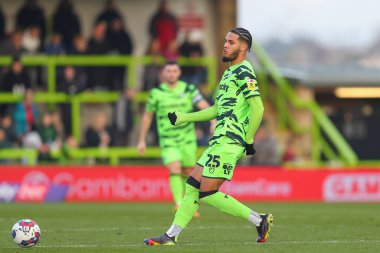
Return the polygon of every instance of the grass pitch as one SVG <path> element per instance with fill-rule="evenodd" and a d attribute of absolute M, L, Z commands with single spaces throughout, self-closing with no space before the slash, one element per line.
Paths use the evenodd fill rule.
<path fill-rule="evenodd" d="M 183 231 L 176 246 L 158 247 L 149 247 L 142 244 L 144 238 L 159 235 L 166 231 L 172 220 L 172 204 L 161 204 L 145 203 L 133 204 L 129 203 L 109 204 L 89 203 L 91 204 L 0 204 L 0 252 L 137 252 L 263 252 L 267 253 L 274 252 L 291 253 L 300 252 L 380 252 L 380 205 L 372 204 L 331 204 L 309 203 L 248 203 L 250 207 L 258 211 L 271 211 L 275 216 L 273 230 L 266 244 L 255 244 L 256 229 L 243 220 L 225 215 L 210 207 L 203 204 L 200 209 L 201 217 L 192 221 L 187 229 Z M 17 247 L 11 238 L 11 229 L 14 223 L 21 218 L 29 218 L 34 220 L 39 224 L 42 233 L 40 242 L 32 248 L 26 249 Z"/>

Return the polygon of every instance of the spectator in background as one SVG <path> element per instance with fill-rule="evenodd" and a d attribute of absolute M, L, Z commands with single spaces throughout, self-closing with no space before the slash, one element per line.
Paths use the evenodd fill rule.
<path fill-rule="evenodd" d="M 96 23 L 103 22 L 105 22 L 107 26 L 107 34 L 111 29 L 111 24 L 114 19 L 120 19 L 121 21 L 123 20 L 122 16 L 117 10 L 115 6 L 115 4 L 113 0 L 106 0 L 104 8 L 102 12 L 98 14 L 97 18 L 96 19 Z"/>
<path fill-rule="evenodd" d="M 42 119 L 41 124 L 37 127 L 37 131 L 39 135 L 41 138 L 41 142 L 42 142 L 39 148 L 39 155 L 41 160 L 51 160 L 50 151 L 59 149 L 61 145 L 61 141 L 58 137 L 58 133 L 56 128 L 54 124 L 52 113 L 48 112 L 44 112 L 42 116 Z"/>
<path fill-rule="evenodd" d="M 51 37 L 51 39 L 45 49 L 45 53 L 49 55 L 61 55 L 65 54 L 65 48 L 62 42 L 62 38 L 60 34 L 56 33 L 54 33 Z"/>
<path fill-rule="evenodd" d="M 64 78 L 58 82 L 57 91 L 67 93 L 65 94 L 74 95 L 83 91 L 85 88 L 85 83 L 81 82 L 79 77 L 76 74 L 75 68 L 71 66 L 66 66 L 64 70 Z M 65 133 L 70 135 L 72 133 L 71 129 L 72 124 L 71 115 L 71 105 L 66 103 L 60 106 L 61 108 L 63 121 L 64 131 Z"/>
<path fill-rule="evenodd" d="M 33 101 L 33 92 L 31 89 L 27 89 L 24 94 L 21 102 L 17 103 L 15 109 L 13 113 L 16 135 L 21 144 L 25 134 L 31 131 L 37 122 L 38 118 L 38 110 L 37 106 Z"/>
<path fill-rule="evenodd" d="M 145 91 L 149 91 L 153 88 L 157 87 L 161 82 L 160 77 L 160 71 L 161 67 L 159 64 L 159 60 L 161 56 L 162 58 L 161 52 L 160 43 L 158 39 L 152 39 L 148 47 L 147 51 L 146 56 L 150 56 L 152 58 L 152 62 L 149 64 L 145 65 L 142 78 L 143 82 L 143 85 L 142 90 Z"/>
<path fill-rule="evenodd" d="M 23 31 L 31 27 L 38 27 L 39 29 L 39 36 L 40 46 L 39 51 L 41 51 L 43 47 L 43 45 L 46 35 L 46 25 L 44 11 L 39 5 L 37 0 L 25 0 L 24 4 L 17 13 L 16 16 L 16 26 L 17 28 L 22 30 Z"/>
<path fill-rule="evenodd" d="M 74 46 L 68 52 L 69 54 L 78 55 L 86 55 L 88 52 L 86 39 L 81 35 L 80 34 L 74 37 Z M 83 84 L 83 89 L 84 89 L 87 83 L 88 78 L 87 73 L 87 67 L 83 66 L 76 66 L 74 67 L 76 74 L 77 79 L 78 77 L 79 82 Z"/>
<path fill-rule="evenodd" d="M 94 117 L 94 121 L 92 125 L 88 128 L 87 129 L 85 135 L 85 145 L 88 147 L 103 147 L 103 148 L 107 147 L 112 146 L 113 142 L 112 133 L 111 127 L 107 126 L 107 121 L 106 114 L 102 112 L 100 112 Z"/>
<path fill-rule="evenodd" d="M 129 33 L 125 29 L 122 22 L 122 18 L 117 17 L 112 20 L 110 30 L 107 34 L 107 40 L 110 45 L 110 53 L 116 55 L 132 55 L 133 45 Z M 112 85 L 113 90 L 121 91 L 122 92 L 124 88 L 124 81 L 125 71 L 126 67 L 122 66 L 123 67 L 113 67 L 109 69 L 109 78 L 108 80 L 112 82 L 111 87 Z"/>
<path fill-rule="evenodd" d="M 55 110 L 51 112 L 51 116 L 52 122 L 53 125 L 57 134 L 57 141 L 59 141 L 59 146 L 61 146 L 62 142 L 64 139 L 65 132 L 64 131 L 64 127 L 62 121 L 61 115 L 59 111 L 57 110 Z"/>
<path fill-rule="evenodd" d="M 130 133 L 133 127 L 133 119 L 132 104 L 132 100 L 135 95 L 135 91 L 132 89 L 126 89 L 120 97 L 115 106 L 114 113 L 114 117 L 113 121 L 114 123 L 113 127 L 115 140 L 115 146 L 126 146 L 128 143 Z"/>
<path fill-rule="evenodd" d="M 22 35 L 22 46 L 25 51 L 25 53 L 30 54 L 35 54 L 39 53 L 41 48 L 42 42 L 40 38 L 40 28 L 37 26 L 31 26 L 24 30 L 24 31 Z"/>
<path fill-rule="evenodd" d="M 32 54 L 30 55 L 38 54 L 41 52 L 42 40 L 41 42 L 40 34 L 41 32 L 39 27 L 34 25 L 29 27 L 25 30 L 24 31 L 22 37 L 22 42 L 23 54 Z M 38 66 L 34 66 L 36 67 L 28 67 L 28 72 L 31 79 L 32 86 L 34 87 L 39 86 L 43 86 L 42 81 L 42 67 Z"/>
<path fill-rule="evenodd" d="M 156 38 L 160 41 L 161 51 L 164 55 L 168 49 L 170 44 L 174 41 L 176 41 L 178 29 L 178 25 L 176 17 L 168 11 L 167 4 L 167 0 L 161 0 L 159 6 L 158 10 L 153 16 L 150 21 L 149 30 L 152 39 Z"/>
<path fill-rule="evenodd" d="M 6 141 L 10 143 L 12 147 L 13 146 L 16 145 L 17 141 L 17 138 L 14 127 L 12 123 L 12 119 L 10 115 L 4 115 L 1 120 L 0 128 L 5 132 L 5 135 Z"/>
<path fill-rule="evenodd" d="M 285 145 L 284 151 L 282 155 L 282 161 L 286 163 L 295 162 L 298 160 L 297 155 L 297 148 L 296 137 L 292 135 L 290 136 L 288 136 L 286 140 Z"/>
<path fill-rule="evenodd" d="M 31 83 L 30 78 L 27 72 L 25 71 L 20 59 L 21 58 L 15 57 L 13 60 L 11 67 L 7 73 L 5 75 L 2 82 L 2 86 L 0 89 L 1 92 L 12 92 L 16 94 L 23 94 L 27 89 L 31 89 Z"/>
<path fill-rule="evenodd" d="M 180 55 L 177 42 L 174 40 L 168 44 L 168 45 L 167 49 L 162 52 L 163 56 L 168 61 L 176 61 L 177 59 Z"/>
<path fill-rule="evenodd" d="M 5 37 L 5 32 L 6 22 L 2 8 L 1 4 L 0 6 L 0 41 L 2 41 Z"/>
<path fill-rule="evenodd" d="M 201 30 L 192 30 L 187 33 L 185 39 L 183 43 L 179 48 L 181 56 L 190 58 L 195 59 L 202 57 L 204 54 L 203 46 L 201 44 L 203 36 Z M 182 68 L 183 70 L 181 78 L 189 83 L 195 84 L 198 87 L 205 83 L 206 83 L 206 69 L 201 66 L 187 66 Z"/>
<path fill-rule="evenodd" d="M 9 148 L 11 147 L 11 143 L 8 138 L 7 139 L 6 132 L 3 130 L 5 129 L 0 128 L 0 149 L 5 148 Z"/>
<path fill-rule="evenodd" d="M 255 147 L 257 151 L 254 157 L 250 158 L 253 160 L 253 164 L 262 165 L 274 166 L 280 164 L 280 157 L 279 142 L 277 138 L 271 133 L 268 125 L 264 120 L 260 126 L 255 135 Z"/>
<path fill-rule="evenodd" d="M 15 30 L 17 31 L 14 31 L 10 37 L 11 38 L 4 39 L 4 40 L 0 42 L 0 55 L 8 55 L 20 57 L 24 50 L 22 46 L 22 32 L 19 30 Z"/>
<path fill-rule="evenodd" d="M 75 36 L 73 40 L 73 47 L 69 49 L 68 50 L 68 54 L 79 55 L 85 55 L 88 53 L 88 49 L 86 40 L 84 36 L 80 34 L 79 34 Z"/>
<path fill-rule="evenodd" d="M 110 48 L 109 44 L 106 39 L 106 28 L 107 26 L 105 22 L 96 23 L 93 29 L 92 35 L 88 43 L 88 53 L 94 55 L 104 55 L 110 53 Z M 88 81 L 87 88 L 92 89 L 96 87 L 101 87 L 105 88 L 109 82 L 107 79 L 108 67 L 89 67 L 87 72 L 88 74 Z"/>
<path fill-rule="evenodd" d="M 72 0 L 60 0 L 55 11 L 53 15 L 53 32 L 62 35 L 62 42 L 66 50 L 71 50 L 74 45 L 73 41 L 76 36 L 81 33 L 81 29 L 80 22 L 78 15 L 75 13 Z"/>

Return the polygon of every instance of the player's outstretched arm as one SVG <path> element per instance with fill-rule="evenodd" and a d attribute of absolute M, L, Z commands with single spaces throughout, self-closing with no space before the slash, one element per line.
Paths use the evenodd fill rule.
<path fill-rule="evenodd" d="M 214 105 L 203 110 L 197 112 L 189 113 L 174 112 L 168 113 L 168 117 L 172 125 L 179 125 L 183 123 L 190 122 L 208 121 L 213 119 L 216 118 L 217 110 L 217 104 L 214 104 Z"/>
<path fill-rule="evenodd" d="M 146 136 L 149 128 L 150 128 L 152 121 L 153 113 L 145 111 L 144 115 L 143 115 L 140 129 L 139 142 L 138 140 L 137 148 L 140 154 L 141 155 L 143 155 L 145 153 L 146 145 Z"/>
<path fill-rule="evenodd" d="M 259 95 L 254 97 L 248 98 L 248 103 L 250 108 L 249 123 L 246 138 L 246 154 L 248 155 L 252 155 L 256 152 L 255 151 L 253 144 L 254 140 L 254 135 L 256 132 L 261 122 L 263 116 L 264 108 L 262 101 Z"/>

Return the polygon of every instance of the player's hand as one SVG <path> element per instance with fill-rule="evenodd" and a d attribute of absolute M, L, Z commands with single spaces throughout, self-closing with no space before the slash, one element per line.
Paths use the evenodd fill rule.
<path fill-rule="evenodd" d="M 256 151 L 254 147 L 254 143 L 250 144 L 246 144 L 245 147 L 246 155 L 253 155 L 257 152 Z"/>
<path fill-rule="evenodd" d="M 139 141 L 137 147 L 138 151 L 140 155 L 144 155 L 146 147 L 146 142 L 144 141 Z"/>
<path fill-rule="evenodd" d="M 168 115 L 168 117 L 172 125 L 174 126 L 176 125 L 177 117 L 176 112 L 169 112 Z"/>
<path fill-rule="evenodd" d="M 183 114 L 184 116 L 184 113 L 178 112 L 169 112 L 168 115 L 168 117 L 170 121 L 173 126 L 177 126 L 185 122 L 182 120 L 184 119 Z"/>

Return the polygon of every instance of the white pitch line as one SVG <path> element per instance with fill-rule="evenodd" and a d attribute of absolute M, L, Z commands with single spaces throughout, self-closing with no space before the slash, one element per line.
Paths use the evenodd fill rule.
<path fill-rule="evenodd" d="M 357 240 L 353 241 L 343 240 L 324 240 L 320 241 L 280 241 L 266 242 L 265 244 L 275 245 L 280 244 L 305 244 L 303 245 L 312 244 L 346 244 L 369 243 L 380 243 L 380 240 Z M 35 248 L 93 248 L 97 247 L 102 248 L 112 248 L 135 247 L 142 247 L 146 246 L 142 243 L 140 244 L 124 244 L 116 245 L 82 244 L 74 244 L 70 245 L 66 244 L 46 245 L 36 245 Z M 190 243 L 178 244 L 179 247 L 184 246 L 199 246 L 206 245 L 210 246 L 237 245 L 263 245 L 253 242 L 226 242 L 224 243 Z M 19 248 L 15 246 L 16 247 L 1 247 L 4 249 L 8 249 Z"/>

